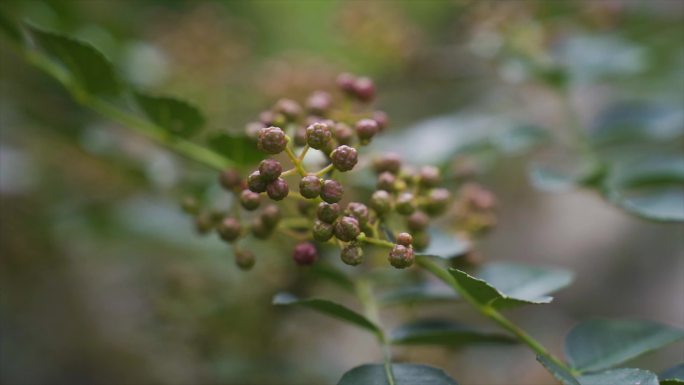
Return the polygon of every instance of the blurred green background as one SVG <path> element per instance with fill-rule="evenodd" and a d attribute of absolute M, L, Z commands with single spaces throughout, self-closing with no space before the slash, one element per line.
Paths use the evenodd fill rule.
<path fill-rule="evenodd" d="M 552 306 L 514 311 L 512 317 L 559 353 L 563 337 L 576 321 L 594 316 L 637 317 L 684 326 L 684 226 L 646 221 L 625 213 L 591 191 L 551 187 L 562 194 L 536 190 L 526 174 L 530 163 L 550 160 L 568 169 L 582 163 L 572 151 L 573 121 L 591 134 L 637 122 L 645 135 L 641 140 L 601 148 L 601 155 L 626 157 L 637 162 L 646 154 L 681 156 L 684 146 L 684 1 L 224 1 L 6 1 L 0 6 L 10 17 L 85 39 L 104 52 L 126 80 L 142 88 L 187 99 L 205 111 L 209 131 L 242 131 L 244 125 L 282 96 L 301 99 L 314 89 L 330 89 L 339 71 L 372 75 L 379 88 L 378 106 L 390 114 L 393 129 L 376 142 L 377 151 L 391 147 L 421 163 L 451 164 L 461 148 L 497 133 L 495 149 L 474 154 L 481 180 L 499 196 L 498 227 L 477 245 L 482 258 L 567 267 L 577 273 L 576 283 L 559 294 Z M 76 104 L 56 82 L 23 61 L 8 47 L 4 35 L 0 40 L 0 232 L 1 238 L 0 383 L 14 384 L 332 384 L 351 366 L 380 360 L 380 351 L 365 333 L 307 311 L 283 311 L 270 306 L 271 296 L 280 290 L 307 287 L 310 294 L 340 296 L 296 269 L 278 241 L 258 248 L 264 257 L 248 274 L 235 269 L 226 246 L 215 238 L 197 238 L 191 223 L 178 209 L 178 198 L 197 185 L 209 199 L 227 205 L 211 171 L 187 161 Z M 463 384 L 548 384 L 553 382 L 524 347 L 483 347 L 450 350 L 435 348 L 397 349 L 397 358 L 441 367 Z M 634 364 L 658 371 L 684 360 L 683 343 L 640 359 Z M 504 134 L 517 126 L 538 126 L 549 139 L 536 147 Z M 446 305 L 407 309 L 388 308 L 384 317 L 392 327 L 408 312 L 443 314 L 454 310 Z M 464 305 L 458 316 L 485 324 Z M 671 204 L 684 207 L 681 193 Z"/>

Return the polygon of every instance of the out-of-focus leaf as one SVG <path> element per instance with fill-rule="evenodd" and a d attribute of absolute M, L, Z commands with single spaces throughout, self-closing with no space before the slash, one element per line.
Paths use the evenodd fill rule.
<path fill-rule="evenodd" d="M 541 363 L 544 368 L 550 373 L 563 385 L 581 385 L 577 380 L 569 371 L 550 360 L 547 357 L 538 355 L 536 360 Z"/>
<path fill-rule="evenodd" d="M 327 264 L 317 263 L 312 266 L 309 270 L 312 273 L 331 282 L 348 291 L 354 291 L 354 284 L 350 278 L 343 272 L 336 268 Z"/>
<path fill-rule="evenodd" d="M 428 283 L 414 286 L 403 286 L 399 288 L 382 294 L 377 300 L 384 305 L 407 304 L 421 302 L 453 301 L 459 298 L 455 292 L 446 286 L 440 286 Z"/>
<path fill-rule="evenodd" d="M 6 36 L 10 38 L 16 42 L 21 42 L 22 38 L 21 32 L 16 22 L 2 9 L 0 9 L 0 29 Z"/>
<path fill-rule="evenodd" d="M 504 262 L 494 262 L 486 265 L 478 271 L 478 276 L 492 285 L 507 296 L 518 299 L 537 300 L 543 298 L 547 295 L 567 286 L 573 281 L 574 274 L 570 271 L 557 268 L 551 268 Z"/>
<path fill-rule="evenodd" d="M 684 222 L 684 157 L 657 157 L 644 160 L 628 162 L 614 166 L 604 184 L 604 189 L 608 198 L 617 205 L 631 213 L 650 220 Z"/>
<path fill-rule="evenodd" d="M 491 140 L 494 145 L 501 153 L 508 154 L 519 154 L 528 151 L 549 138 L 548 133 L 541 127 L 529 125 L 520 125 L 513 128 L 504 130 L 491 136 Z"/>
<path fill-rule="evenodd" d="M 484 343 L 498 343 L 511 344 L 517 341 L 506 335 L 502 334 L 479 331 L 460 323 L 452 321 L 434 319 L 436 320 L 422 320 L 403 325 L 391 332 L 391 343 L 401 345 L 440 345 L 454 347 L 471 344 Z"/>
<path fill-rule="evenodd" d="M 660 385 L 673 385 L 684 384 L 684 363 L 680 363 L 682 364 L 677 365 L 662 372 L 659 377 L 660 379 Z"/>
<path fill-rule="evenodd" d="M 592 319 L 580 323 L 566 336 L 565 349 L 566 355 L 572 367 L 581 371 L 595 371 L 609 368 L 646 353 L 677 341 L 684 338 L 684 331 L 670 326 L 650 321 L 619 319 L 612 320 L 606 319 Z"/>
<path fill-rule="evenodd" d="M 244 135 L 228 133 L 219 133 L 209 136 L 207 143 L 210 148 L 229 159 L 238 164 L 245 165 L 253 164 L 263 159 L 263 154 L 258 151 L 256 144 L 253 140 Z"/>
<path fill-rule="evenodd" d="M 137 103 L 148 118 L 157 125 L 165 129 L 171 134 L 186 138 L 191 136 L 197 132 L 205 123 L 205 118 L 198 108 L 185 101 L 176 98 L 164 96 L 153 96 L 140 92 L 135 92 L 134 95 Z"/>
<path fill-rule="evenodd" d="M 582 376 L 578 379 L 581 385 L 659 385 L 657 377 L 655 374 L 649 371 L 640 369 L 622 368 Z"/>
<path fill-rule="evenodd" d="M 660 141 L 672 140 L 684 135 L 684 109 L 680 106 L 664 104 L 632 103 L 621 103 L 611 107 L 600 113 L 590 131 L 590 139 L 597 145 L 602 146 L 615 143 L 634 142 L 641 142 L 645 140 Z"/>
<path fill-rule="evenodd" d="M 378 327 L 372 322 L 365 317 L 354 311 L 344 306 L 329 300 L 313 298 L 309 299 L 300 299 L 293 295 L 288 293 L 278 293 L 273 299 L 273 305 L 297 305 L 307 307 L 318 311 L 329 316 L 346 321 L 359 327 L 372 332 L 377 335 L 381 333 Z"/>
<path fill-rule="evenodd" d="M 552 297 L 545 295 L 568 284 L 571 276 L 556 269 L 550 270 L 539 268 L 503 264 L 492 269 L 488 274 L 496 280 L 500 280 L 502 284 L 511 295 L 505 294 L 488 282 L 482 279 L 474 277 L 458 269 L 449 269 L 450 273 L 471 297 L 480 304 L 487 305 L 497 308 L 508 308 L 523 305 L 548 303 L 552 301 Z M 528 277 L 521 281 L 520 277 Z M 511 278 L 507 277 L 509 273 Z"/>
<path fill-rule="evenodd" d="M 403 364 L 392 364 L 392 370 L 396 385 L 458 385 L 457 382 L 450 378 L 445 372 L 440 369 L 425 365 L 401 363 Z M 385 372 L 385 367 L 381 364 L 366 364 L 354 368 L 344 374 L 337 385 L 389 385 Z"/>
<path fill-rule="evenodd" d="M 45 52 L 67 69 L 72 82 L 88 93 L 95 94 L 109 95 L 116 94 L 120 89 L 120 83 L 113 67 L 108 59 L 99 51 L 88 43 L 84 42 L 53 32 L 49 32 L 30 25 L 28 28 L 33 39 Z"/>
<path fill-rule="evenodd" d="M 531 162 L 528 167 L 528 174 L 530 181 L 534 187 L 542 191 L 557 192 L 562 192 L 571 190 L 580 186 L 592 183 L 604 173 L 603 166 L 599 163 L 591 161 L 577 154 L 560 154 L 538 159 Z"/>
<path fill-rule="evenodd" d="M 444 259 L 452 259 L 463 255 L 469 251 L 471 247 L 470 243 L 454 234 L 449 234 L 443 231 L 436 229 L 429 229 L 430 239 L 430 243 L 426 250 L 420 252 L 419 255 L 438 257 Z"/>

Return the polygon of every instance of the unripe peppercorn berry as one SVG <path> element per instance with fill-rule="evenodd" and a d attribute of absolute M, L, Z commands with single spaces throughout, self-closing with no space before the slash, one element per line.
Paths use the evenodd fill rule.
<path fill-rule="evenodd" d="M 411 234 L 404 232 L 397 234 L 396 241 L 396 243 L 400 245 L 408 247 L 412 245 L 413 242 L 413 238 Z"/>
<path fill-rule="evenodd" d="M 323 184 L 320 195 L 322 199 L 326 202 L 331 203 L 336 203 L 340 201 L 343 195 L 344 191 L 342 185 L 335 180 L 329 179 L 323 182 Z"/>
<path fill-rule="evenodd" d="M 284 116 L 291 121 L 295 120 L 302 114 L 302 109 L 299 104 L 295 101 L 290 99 L 281 99 L 276 103 L 275 110 Z"/>
<path fill-rule="evenodd" d="M 424 231 L 420 231 L 418 232 L 414 232 L 413 235 L 413 240 L 412 244 L 414 249 L 420 251 L 422 251 L 426 249 L 430 242 L 430 234 Z"/>
<path fill-rule="evenodd" d="M 315 91 L 307 100 L 306 104 L 307 108 L 312 114 L 319 115 L 325 115 L 330 108 L 332 104 L 332 99 L 329 93 L 322 91 Z"/>
<path fill-rule="evenodd" d="M 381 132 L 385 129 L 386 129 L 389 124 L 389 118 L 387 114 L 383 111 L 375 111 L 373 114 L 372 119 L 376 121 L 378 125 L 379 132 Z"/>
<path fill-rule="evenodd" d="M 306 127 L 297 127 L 295 131 L 294 137 L 293 140 L 295 145 L 300 147 L 305 145 L 307 144 L 306 137 Z"/>
<path fill-rule="evenodd" d="M 286 181 L 283 178 L 279 178 L 268 184 L 266 190 L 269 197 L 270 198 L 277 201 L 281 200 L 288 196 L 289 192 L 289 187 Z"/>
<path fill-rule="evenodd" d="M 358 265 L 363 262 L 363 252 L 362 248 L 355 244 L 351 244 L 344 247 L 341 251 L 341 259 L 345 264 L 349 265 L 354 266 Z"/>
<path fill-rule="evenodd" d="M 348 145 L 352 142 L 354 135 L 354 131 L 346 124 L 342 122 L 337 122 L 334 127 L 334 134 L 335 138 L 339 144 L 344 145 Z"/>
<path fill-rule="evenodd" d="M 197 214 L 199 211 L 200 207 L 199 203 L 196 198 L 189 196 L 188 196 L 184 198 L 183 199 L 181 203 L 181 207 L 184 212 L 190 214 Z"/>
<path fill-rule="evenodd" d="M 254 266 L 255 262 L 255 257 L 253 253 L 249 251 L 245 250 L 238 250 L 235 254 L 235 262 L 238 267 L 243 270 L 249 270 Z"/>
<path fill-rule="evenodd" d="M 371 197 L 370 204 L 371 208 L 377 212 L 380 215 L 387 213 L 391 210 L 391 198 L 390 194 L 386 191 L 382 190 L 378 190 L 373 193 Z"/>
<path fill-rule="evenodd" d="M 295 246 L 293 253 L 293 258 L 295 262 L 299 265 L 310 265 L 314 263 L 318 258 L 318 253 L 316 249 L 315 245 L 309 242 L 303 242 Z"/>
<path fill-rule="evenodd" d="M 245 128 L 245 132 L 246 136 L 252 139 L 256 140 L 258 137 L 258 133 L 260 129 L 264 127 L 264 124 L 261 122 L 251 122 L 247 124 Z"/>
<path fill-rule="evenodd" d="M 366 143 L 372 139 L 378 131 L 378 126 L 377 122 L 371 119 L 362 119 L 356 123 L 355 130 L 356 128 L 356 133 L 360 140 L 364 143 Z"/>
<path fill-rule="evenodd" d="M 325 123 L 321 122 L 316 122 L 307 127 L 306 132 L 306 137 L 307 143 L 311 148 L 321 150 L 325 148 L 330 142 L 332 138 L 332 133 L 329 126 Z"/>
<path fill-rule="evenodd" d="M 267 182 L 271 182 L 277 179 L 281 175 L 282 171 L 282 165 L 277 160 L 273 159 L 265 159 L 260 162 L 259 168 L 259 172 L 260 176 L 263 180 Z"/>
<path fill-rule="evenodd" d="M 395 188 L 396 177 L 392 174 L 388 172 L 383 172 L 378 176 L 377 183 L 377 188 L 381 190 L 386 190 L 384 191 L 392 192 Z"/>
<path fill-rule="evenodd" d="M 333 226 L 320 220 L 315 220 L 312 228 L 313 238 L 318 241 L 323 242 L 328 240 L 332 237 L 333 233 Z"/>
<path fill-rule="evenodd" d="M 400 194 L 397 198 L 395 207 L 397 212 L 402 215 L 409 215 L 413 213 L 416 209 L 416 204 L 412 193 L 405 192 Z"/>
<path fill-rule="evenodd" d="M 400 171 L 402 163 L 400 156 L 394 153 L 387 153 L 381 157 L 374 159 L 373 164 L 374 171 L 378 174 L 380 174 L 384 172 L 388 172 L 396 175 Z"/>
<path fill-rule="evenodd" d="M 261 198 L 260 194 L 246 189 L 241 192 L 240 197 L 240 202 L 243 207 L 247 210 L 252 211 L 258 208 L 261 202 Z"/>
<path fill-rule="evenodd" d="M 314 175 L 307 175 L 300 180 L 299 187 L 299 191 L 302 196 L 306 198 L 312 199 L 318 197 L 320 194 L 322 186 L 322 183 L 319 177 Z"/>
<path fill-rule="evenodd" d="M 354 240 L 360 233 L 360 229 L 358 220 L 356 218 L 348 216 L 344 216 L 336 221 L 334 225 L 334 235 L 340 240 L 344 242 L 348 242 Z"/>
<path fill-rule="evenodd" d="M 278 127 L 271 126 L 263 128 L 258 132 L 257 145 L 260 150 L 270 154 L 277 154 L 282 152 L 285 148 L 287 144 L 287 139 L 284 132 Z"/>
<path fill-rule="evenodd" d="M 345 211 L 345 215 L 350 216 L 356 218 L 360 226 L 363 226 L 368 223 L 369 219 L 369 211 L 366 205 L 358 202 L 350 202 L 347 206 Z"/>
<path fill-rule="evenodd" d="M 253 235 L 257 238 L 261 239 L 265 239 L 269 237 L 273 229 L 265 225 L 261 217 L 260 216 L 252 219 L 250 225 L 250 229 Z"/>
<path fill-rule="evenodd" d="M 263 224 L 269 228 L 275 228 L 279 222 L 281 218 L 281 214 L 280 210 L 277 205 L 270 204 L 263 209 L 260 214 L 261 219 Z"/>
<path fill-rule="evenodd" d="M 240 187 L 242 183 L 242 179 L 240 176 L 239 172 L 233 169 L 228 169 L 223 171 L 219 175 L 219 181 L 222 187 L 223 187 L 227 190 L 232 191 Z"/>
<path fill-rule="evenodd" d="M 220 237 L 224 240 L 230 242 L 234 241 L 240 236 L 241 232 L 241 226 L 239 221 L 234 218 L 230 217 L 224 219 L 217 227 L 217 231 Z"/>
<path fill-rule="evenodd" d="M 395 245 L 390 252 L 388 260 L 393 267 L 401 269 L 411 266 L 413 263 L 415 258 L 412 248 L 401 245 Z"/>
<path fill-rule="evenodd" d="M 195 219 L 195 227 L 197 232 L 202 235 L 207 234 L 214 227 L 214 223 L 209 213 L 202 213 L 197 215 Z"/>
<path fill-rule="evenodd" d="M 420 211 L 416 211 L 407 218 L 407 226 L 412 232 L 416 232 L 423 231 L 428 227 L 429 223 L 429 218 L 424 212 Z"/>
<path fill-rule="evenodd" d="M 360 100 L 364 102 L 368 102 L 374 99 L 375 93 L 375 87 L 373 82 L 370 78 L 366 77 L 359 77 L 354 81 L 353 86 L 353 92 L 356 97 Z"/>
<path fill-rule="evenodd" d="M 428 215 L 435 216 L 441 214 L 446 210 L 450 197 L 449 191 L 443 188 L 438 188 L 430 191 L 425 203 L 423 209 Z"/>
<path fill-rule="evenodd" d="M 358 154 L 356 149 L 352 147 L 346 145 L 342 145 L 333 150 L 330 156 L 332 163 L 336 169 L 343 172 L 347 171 L 352 170 L 358 161 Z"/>
<path fill-rule="evenodd" d="M 352 74 L 346 73 L 342 73 L 337 77 L 336 82 L 339 88 L 344 92 L 350 94 L 354 92 L 354 85 L 356 78 Z"/>
<path fill-rule="evenodd" d="M 258 193 L 265 192 L 267 187 L 267 183 L 261 176 L 259 171 L 254 171 L 248 176 L 247 183 L 249 190 L 254 191 L 252 192 Z"/>
<path fill-rule="evenodd" d="M 419 176 L 419 182 L 421 186 L 426 187 L 433 187 L 437 186 L 441 182 L 441 178 L 439 169 L 433 166 L 425 166 L 420 169 Z"/>
<path fill-rule="evenodd" d="M 318 206 L 316 212 L 318 219 L 326 223 L 332 224 L 339 216 L 341 211 L 339 204 L 335 203 L 329 203 L 321 202 Z"/>

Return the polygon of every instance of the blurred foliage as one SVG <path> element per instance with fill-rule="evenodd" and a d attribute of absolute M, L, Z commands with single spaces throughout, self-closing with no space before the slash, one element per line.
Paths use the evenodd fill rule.
<path fill-rule="evenodd" d="M 296 1 L 206 2 L 149 0 L 144 2 L 7 0 L 0 4 L 0 87 L 0 169 L 1 229 L 0 380 L 4 383 L 188 383 L 314 384 L 335 382 L 347 368 L 373 359 L 364 345 L 353 346 L 359 357 L 339 357 L 363 337 L 275 310 L 269 305 L 272 295 L 281 290 L 321 294 L 330 288 L 306 284 L 319 275 L 294 269 L 278 244 L 255 246 L 266 258 L 248 275 L 238 273 L 228 261 L 229 250 L 216 239 L 197 239 L 175 203 L 183 192 L 196 189 L 210 205 L 224 210 L 232 204 L 220 191 L 211 171 L 184 160 L 76 104 L 56 82 L 26 64 L 10 45 L 21 38 L 14 23 L 27 22 L 42 29 L 31 34 L 34 41 L 55 57 L 78 50 L 77 62 L 61 61 L 88 92 L 108 94 L 119 89 L 116 79 L 153 95 L 124 100 L 123 107 L 137 106 L 156 125 L 179 121 L 179 133 L 203 142 L 235 162 L 255 162 L 255 149 L 241 135 L 245 123 L 280 96 L 302 98 L 314 89 L 329 89 L 337 72 L 349 71 L 374 75 L 382 91 L 378 104 L 390 114 L 394 132 L 377 141 L 377 150 L 398 149 L 419 163 L 437 163 L 455 176 L 474 170 L 505 185 L 520 185 L 522 181 L 495 172 L 516 161 L 528 162 L 532 184 L 556 191 L 581 186 L 597 190 L 616 205 L 644 217 L 681 221 L 684 216 L 684 41 L 684 7 L 675 1 L 398 1 L 394 2 Z M 645 250 L 662 248 L 675 256 L 662 255 L 662 270 L 682 259 L 681 225 L 672 231 L 658 229 Z M 387 292 L 392 301 L 420 298 L 444 300 L 444 291 L 418 282 L 411 293 Z M 502 235 L 501 259 L 526 254 L 529 246 Z M 490 379 L 457 373 L 461 382 L 511 383 L 510 375 L 492 372 Z M 626 261 L 619 281 L 645 289 L 653 282 L 629 275 Z M 44 29 L 85 40 L 105 55 L 55 37 Z M 519 383 L 548 382 L 551 377 L 524 365 L 531 373 Z M 555 317 L 582 318 L 578 306 L 561 310 Z M 607 259 L 619 252 L 598 247 L 596 253 Z M 662 303 L 662 307 L 681 315 L 681 304 Z M 617 303 L 612 312 L 634 312 L 630 305 Z M 677 362 L 664 357 L 653 365 L 665 368 Z M 103 59 L 113 62 L 112 70 L 100 67 Z M 449 373 L 463 367 L 448 363 Z M 406 370 L 431 370 L 407 365 Z M 667 287 L 681 287 L 681 280 Z"/>

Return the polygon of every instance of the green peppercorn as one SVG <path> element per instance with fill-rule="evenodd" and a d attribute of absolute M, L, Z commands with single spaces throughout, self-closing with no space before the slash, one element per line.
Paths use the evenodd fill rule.
<path fill-rule="evenodd" d="M 196 198 L 195 198 L 191 196 L 187 196 L 182 199 L 181 206 L 183 211 L 188 214 L 197 214 L 199 211 L 200 207 L 199 203 Z"/>
<path fill-rule="evenodd" d="M 287 142 L 287 138 L 284 132 L 278 127 L 272 126 L 263 128 L 258 132 L 257 145 L 260 150 L 270 154 L 277 154 L 282 152 L 286 148 Z"/>
<path fill-rule="evenodd" d="M 433 166 L 425 166 L 420 169 L 419 176 L 419 182 L 422 187 L 426 187 L 428 188 L 438 186 L 441 182 L 441 177 L 440 172 L 438 168 Z"/>
<path fill-rule="evenodd" d="M 411 234 L 404 232 L 397 234 L 396 241 L 396 243 L 403 246 L 407 247 L 411 246 L 413 242 L 413 238 Z"/>
<path fill-rule="evenodd" d="M 316 212 L 318 219 L 326 223 L 332 224 L 339 216 L 341 210 L 339 204 L 335 203 L 331 203 L 321 202 L 318 206 Z"/>
<path fill-rule="evenodd" d="M 264 239 L 268 238 L 271 234 L 273 229 L 265 225 L 262 218 L 259 216 L 254 218 L 253 218 L 250 224 L 250 229 L 252 233 L 255 237 L 260 239 Z"/>
<path fill-rule="evenodd" d="M 250 270 L 254 266 L 255 262 L 255 257 L 253 253 L 249 251 L 245 250 L 237 250 L 235 253 L 235 262 L 238 267 L 243 270 Z"/>
<path fill-rule="evenodd" d="M 345 264 L 349 265 L 354 266 L 358 265 L 363 262 L 363 252 L 362 248 L 355 244 L 350 244 L 346 246 L 341 250 L 341 259 Z"/>
<path fill-rule="evenodd" d="M 274 159 L 265 159 L 260 162 L 259 169 L 259 173 L 261 178 L 266 182 L 271 182 L 275 180 L 280 176 L 282 172 L 282 168 L 281 163 Z"/>
<path fill-rule="evenodd" d="M 402 164 L 400 156 L 394 153 L 388 153 L 380 157 L 373 160 L 373 168 L 376 174 L 380 174 L 384 172 L 388 172 L 395 175 L 399 173 Z"/>
<path fill-rule="evenodd" d="M 415 232 L 424 231 L 428 227 L 429 223 L 429 218 L 424 212 L 420 211 L 416 211 L 407 218 L 407 226 L 411 232 Z"/>
<path fill-rule="evenodd" d="M 344 190 L 341 184 L 335 180 L 329 179 L 324 181 L 320 194 L 321 198 L 326 202 L 330 203 L 334 203 L 339 202 L 342 198 Z"/>
<path fill-rule="evenodd" d="M 312 228 L 313 238 L 318 241 L 323 242 L 327 241 L 332 237 L 333 233 L 333 226 L 320 220 L 315 220 Z"/>
<path fill-rule="evenodd" d="M 204 235 L 209 233 L 212 229 L 214 225 L 214 221 L 212 219 L 211 214 L 207 213 L 201 213 L 195 217 L 195 227 L 197 231 L 200 235 Z"/>
<path fill-rule="evenodd" d="M 259 171 L 253 171 L 248 177 L 247 183 L 249 190 L 254 191 L 252 192 L 258 193 L 265 192 L 267 187 L 267 183 L 261 176 Z"/>
<path fill-rule="evenodd" d="M 271 229 L 275 228 L 281 219 L 282 215 L 280 210 L 277 205 L 270 204 L 263 209 L 260 214 L 261 220 L 264 225 Z"/>
<path fill-rule="evenodd" d="M 396 177 L 389 172 L 382 172 L 377 179 L 377 188 L 380 190 L 384 190 L 390 192 L 394 191 L 395 189 Z"/>
<path fill-rule="evenodd" d="M 352 147 L 346 145 L 342 145 L 334 149 L 330 155 L 332 163 L 336 169 L 343 172 L 347 171 L 352 170 L 358 161 L 358 154 L 356 149 Z"/>
<path fill-rule="evenodd" d="M 443 188 L 438 188 L 430 191 L 424 204 L 423 205 L 423 210 L 429 215 L 434 216 L 442 214 L 448 206 L 450 195 L 449 191 Z"/>
<path fill-rule="evenodd" d="M 240 197 L 240 202 L 243 208 L 247 210 L 252 211 L 258 208 L 260 204 L 261 200 L 261 196 L 257 193 L 247 189 L 246 189 L 241 192 Z"/>
<path fill-rule="evenodd" d="M 382 215 L 389 212 L 391 209 L 392 202 L 390 194 L 386 191 L 382 190 L 376 190 L 372 195 L 370 201 L 370 206 L 378 215 Z"/>
<path fill-rule="evenodd" d="M 228 242 L 232 242 L 236 240 L 240 236 L 241 232 L 241 227 L 240 223 L 237 219 L 230 217 L 226 218 L 217 225 L 217 231 L 220 237 L 224 240 Z"/>
<path fill-rule="evenodd" d="M 388 260 L 393 267 L 401 269 L 408 267 L 412 265 L 415 259 L 413 250 L 412 248 L 396 244 L 392 249 L 389 254 Z"/>
<path fill-rule="evenodd" d="M 273 200 L 279 201 L 287 197 L 289 193 L 289 187 L 286 181 L 281 178 L 279 178 L 269 183 L 266 190 L 269 197 Z"/>
<path fill-rule="evenodd" d="M 347 206 L 345 210 L 345 215 L 350 216 L 356 218 L 360 226 L 363 226 L 367 224 L 369 220 L 369 211 L 366 205 L 358 202 L 350 202 Z"/>
<path fill-rule="evenodd" d="M 311 148 L 321 150 L 325 148 L 330 142 L 332 138 L 332 133 L 329 126 L 323 122 L 316 122 L 307 127 L 306 134 L 306 139 L 308 144 Z"/>
<path fill-rule="evenodd" d="M 342 145 L 347 145 L 351 144 L 354 136 L 354 131 L 346 124 L 342 122 L 337 122 L 334 126 L 334 136 L 338 143 Z"/>
<path fill-rule="evenodd" d="M 234 169 L 229 169 L 222 171 L 219 175 L 219 181 L 222 187 L 229 191 L 233 191 L 241 187 L 242 179 L 238 171 Z"/>
<path fill-rule="evenodd" d="M 333 232 L 336 237 L 340 240 L 344 242 L 348 242 L 354 240 L 360 233 L 359 221 L 355 218 L 350 216 L 345 216 L 338 219 L 334 224 Z"/>
<path fill-rule="evenodd" d="M 412 244 L 415 250 L 422 251 L 423 251 L 429 246 L 430 240 L 430 236 L 428 232 L 422 231 L 418 231 L 420 232 L 414 232 L 413 235 L 413 240 Z"/>
<path fill-rule="evenodd" d="M 370 141 L 374 137 L 378 131 L 378 125 L 376 121 L 371 119 L 362 119 L 356 123 L 355 129 L 358 137 L 362 143 L 366 143 Z"/>
<path fill-rule="evenodd" d="M 397 198 L 395 207 L 397 212 L 402 215 L 409 215 L 413 213 L 416 209 L 416 205 L 414 197 L 412 193 L 405 192 L 400 194 Z"/>
<path fill-rule="evenodd" d="M 312 199 L 318 197 L 321 191 L 322 185 L 321 179 L 317 176 L 313 175 L 308 175 L 303 177 L 300 181 L 299 187 L 299 191 L 302 196 L 306 198 Z"/>

